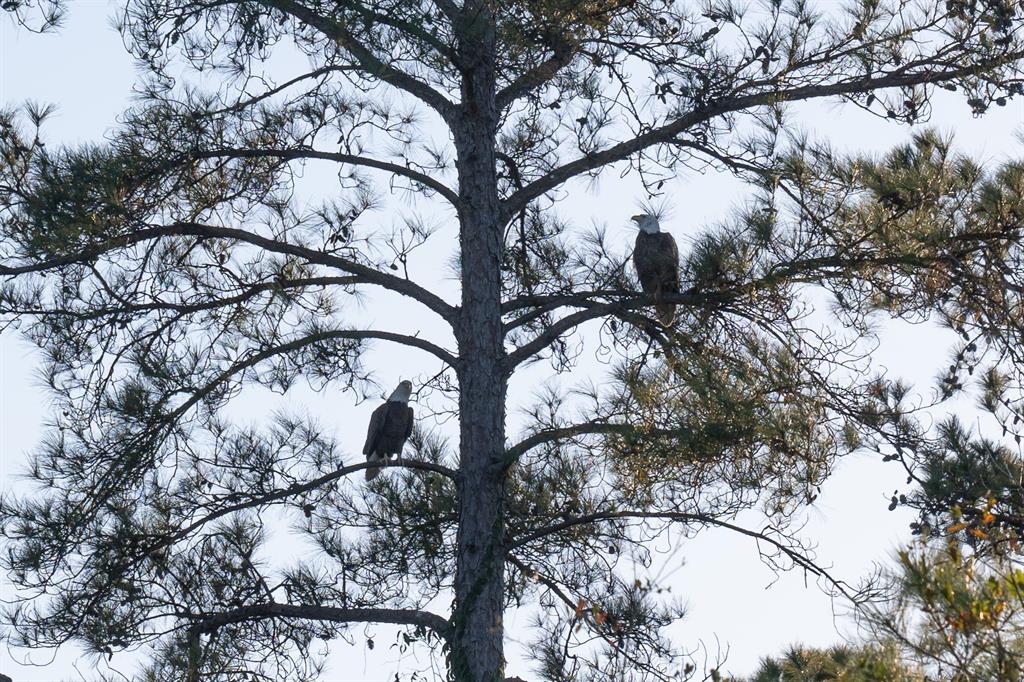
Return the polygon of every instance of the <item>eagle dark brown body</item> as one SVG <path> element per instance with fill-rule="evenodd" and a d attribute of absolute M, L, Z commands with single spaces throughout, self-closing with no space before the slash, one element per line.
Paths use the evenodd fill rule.
<path fill-rule="evenodd" d="M 679 293 L 679 258 L 677 245 L 671 234 L 663 232 L 650 233 L 641 230 L 637 235 L 633 256 L 633 260 L 642 289 L 646 294 L 658 297 L 662 295 Z M 655 304 L 656 315 L 660 323 L 668 327 L 673 323 L 676 304 L 667 302 Z"/>
<path fill-rule="evenodd" d="M 408 382 L 403 382 L 390 399 L 379 406 L 372 413 L 363 450 L 369 461 L 385 461 L 395 455 L 401 455 L 404 446 L 412 431 L 414 416 L 413 410 L 408 404 L 408 392 L 404 393 L 404 400 L 396 397 Z M 372 480 L 381 471 L 380 467 L 371 467 L 366 470 L 366 480 Z"/>

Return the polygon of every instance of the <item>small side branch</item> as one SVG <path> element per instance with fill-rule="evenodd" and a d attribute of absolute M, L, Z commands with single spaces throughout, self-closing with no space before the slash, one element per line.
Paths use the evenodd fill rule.
<path fill-rule="evenodd" d="M 315 79 L 330 73 L 352 71 L 356 67 L 329 65 L 293 78 L 275 87 L 270 88 L 261 93 L 239 101 L 232 105 L 208 112 L 211 115 L 220 115 L 239 111 L 254 105 L 286 90 L 296 84 L 306 80 Z"/>
<path fill-rule="evenodd" d="M 601 434 L 612 434 L 629 435 L 638 433 L 637 428 L 629 424 L 611 422 L 603 419 L 599 419 L 557 428 L 543 429 L 529 436 L 506 450 L 505 461 L 510 464 L 534 448 L 545 443 L 586 435 Z M 681 435 L 677 430 L 644 430 L 644 435 L 657 436 L 664 436 Z"/>
<path fill-rule="evenodd" d="M 401 176 L 437 192 L 456 208 L 459 204 L 458 194 L 448 186 L 424 173 L 415 170 L 407 166 L 358 155 L 320 151 L 312 149 L 220 149 L 190 154 L 191 158 L 200 159 L 223 158 L 272 158 L 284 160 L 324 160 L 381 170 Z"/>
<path fill-rule="evenodd" d="M 236 295 L 221 298 L 205 299 L 199 302 L 185 302 L 167 301 L 157 298 L 141 304 L 122 300 L 119 304 L 78 310 L 67 308 L 45 307 L 25 307 L 5 305 L 0 311 L 19 315 L 48 316 L 65 316 L 80 320 L 91 320 L 128 314 L 143 314 L 151 312 L 173 312 L 183 316 L 210 310 L 243 304 L 265 292 L 277 290 L 303 289 L 307 287 L 345 286 L 362 283 L 359 277 L 343 276 L 345 277 L 314 277 L 255 282 Z"/>
<path fill-rule="evenodd" d="M 412 337 L 382 332 L 351 330 L 334 330 L 305 336 L 252 354 L 240 360 L 221 372 L 209 382 L 195 391 L 190 397 L 170 413 L 169 418 L 178 419 L 198 403 L 234 377 L 258 365 L 266 360 L 300 350 L 306 347 L 334 339 L 385 338 L 394 341 L 398 339 L 412 339 L 431 346 L 428 342 Z M 437 348 L 442 353 L 439 357 L 447 356 L 447 351 Z"/>
<path fill-rule="evenodd" d="M 236 362 L 218 374 L 210 381 L 193 392 L 191 396 L 167 415 L 167 419 L 174 420 L 180 418 L 201 401 L 218 389 L 226 382 L 267 360 L 296 351 L 326 341 L 338 339 L 385 338 L 394 341 L 398 339 L 412 339 L 433 346 L 424 341 L 402 335 L 382 332 L 351 330 L 336 330 L 323 332 L 306 336 L 256 352 Z M 438 348 L 442 357 L 448 353 Z"/>
<path fill-rule="evenodd" d="M 762 531 L 751 530 L 726 521 L 702 514 L 681 512 L 648 512 L 633 510 L 601 512 L 569 518 L 562 521 L 540 528 L 514 539 L 508 546 L 508 551 L 511 552 L 538 539 L 578 526 L 610 520 L 663 520 L 720 527 L 740 534 L 771 546 L 774 550 L 785 556 L 797 566 L 822 579 L 830 585 L 840 594 L 855 604 L 861 603 L 862 598 L 856 594 L 852 593 L 846 583 L 832 576 L 829 572 L 806 557 L 802 552 Z"/>
<path fill-rule="evenodd" d="M 407 279 L 391 275 L 353 260 L 258 235 L 236 228 L 219 227 L 193 223 L 175 223 L 166 228 L 173 234 L 176 229 L 181 234 L 187 234 L 239 240 L 265 249 L 269 251 L 297 256 L 310 262 L 338 269 L 361 277 L 368 283 L 375 284 L 417 300 L 451 323 L 456 319 L 457 310 L 435 294 Z"/>
<path fill-rule="evenodd" d="M 496 95 L 496 105 L 499 110 L 503 110 L 514 102 L 518 98 L 551 80 L 559 71 L 570 63 L 577 53 L 573 45 L 555 34 L 552 49 L 552 56 L 519 77 Z"/>

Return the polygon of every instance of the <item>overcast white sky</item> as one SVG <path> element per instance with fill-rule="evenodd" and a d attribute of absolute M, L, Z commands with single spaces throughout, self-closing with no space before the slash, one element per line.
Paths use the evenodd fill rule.
<path fill-rule="evenodd" d="M 848 621 L 833 616 L 833 604 L 799 571 L 775 576 L 758 562 L 756 548 L 750 541 L 720 530 L 680 544 L 670 564 L 676 567 L 666 579 L 690 608 L 688 617 L 672 631 L 680 645 L 728 649 L 728 669 L 736 673 L 750 673 L 761 656 L 776 653 L 792 642 L 828 646 L 850 631 Z M 5 18 L 0 18 L 0 106 L 14 106 L 28 99 L 59 104 L 58 114 L 49 128 L 50 140 L 69 144 L 101 141 L 129 100 L 136 73 L 107 19 L 112 10 L 104 0 L 76 0 L 63 31 L 43 37 L 18 30 Z M 887 494 L 904 483 L 898 469 L 866 455 L 847 458 L 808 512 L 805 535 L 817 541 L 819 557 L 838 577 L 854 583 L 908 537 L 906 514 L 887 512 Z M 40 438 L 48 400 L 32 377 L 37 361 L 31 347 L 11 334 L 0 335 L 0 490 L 15 489 L 28 452 Z M 1013 135 L 1024 122 L 1024 104 L 1020 98 L 980 119 L 973 119 L 962 101 L 952 99 L 937 108 L 931 125 L 956 133 L 959 146 L 992 164 L 1022 152 Z M 714 174 L 681 178 L 668 188 L 674 214 L 665 227 L 685 246 L 687 235 L 725 215 L 730 205 L 743 198 L 741 185 Z M 825 104 L 802 107 L 803 125 L 815 136 L 827 138 L 840 148 L 882 151 L 908 137 L 909 129 L 869 118 L 850 108 Z M 928 326 L 903 326 L 885 334 L 879 353 L 884 364 L 926 388 L 946 344 L 937 342 L 940 332 Z M 583 224 L 592 218 L 607 222 L 611 230 L 621 230 L 623 241 L 634 238 L 626 223 L 634 208 L 635 186 L 609 176 L 594 190 L 573 184 L 564 208 Z M 0 671 L 20 682 L 78 679 L 74 666 L 86 673 L 95 662 L 70 649 L 51 656 L 0 649 Z M 369 653 L 361 643 L 354 647 L 338 644 L 326 681 L 380 680 L 394 675 L 398 656 L 384 645 Z M 337 402 L 310 401 L 319 418 L 356 454 L 371 405 L 355 406 L 344 396 Z M 408 359 L 382 372 L 381 383 L 391 387 L 399 376 L 415 375 L 418 359 Z M 510 408 L 527 403 L 534 375 L 513 385 Z M 512 643 L 524 639 L 525 619 L 511 613 L 507 623 Z M 511 653 L 510 672 L 531 680 L 530 670 Z M 27 657 L 36 662 L 53 662 L 42 666 L 24 666 Z M 400 664 L 404 670 L 416 665 L 412 660 Z M 11 595 L 5 579 L 4 594 Z"/>

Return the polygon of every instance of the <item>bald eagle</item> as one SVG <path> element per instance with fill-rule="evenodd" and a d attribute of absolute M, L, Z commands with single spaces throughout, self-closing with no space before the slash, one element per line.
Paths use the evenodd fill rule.
<path fill-rule="evenodd" d="M 631 217 L 639 228 L 633 254 L 634 265 L 644 293 L 658 298 L 665 294 L 679 293 L 679 260 L 677 244 L 671 234 L 660 231 L 660 223 L 654 215 L 640 214 Z M 655 303 L 656 316 L 663 326 L 670 326 L 674 319 L 675 303 Z"/>
<path fill-rule="evenodd" d="M 407 439 L 411 434 L 413 423 L 413 410 L 408 404 L 412 390 L 412 382 L 403 379 L 384 403 L 375 409 L 371 417 L 363 453 L 371 463 L 384 462 L 393 455 L 400 455 Z M 365 469 L 365 477 L 368 482 L 380 473 L 381 467 L 373 466 Z"/>

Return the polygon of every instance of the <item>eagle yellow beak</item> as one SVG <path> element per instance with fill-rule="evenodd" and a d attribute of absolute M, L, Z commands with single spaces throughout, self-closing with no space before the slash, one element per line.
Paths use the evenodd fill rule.
<path fill-rule="evenodd" d="M 641 215 L 635 215 L 630 217 L 631 221 L 635 222 L 639 222 L 640 220 L 643 216 Z"/>

